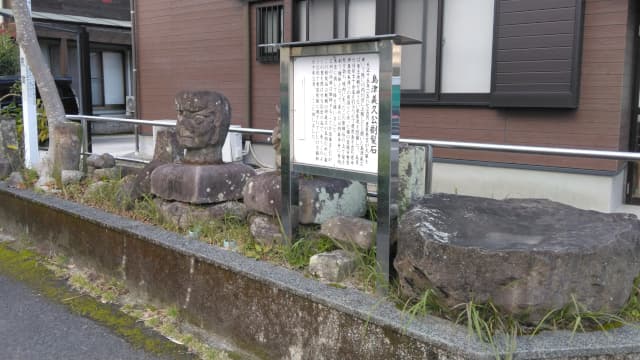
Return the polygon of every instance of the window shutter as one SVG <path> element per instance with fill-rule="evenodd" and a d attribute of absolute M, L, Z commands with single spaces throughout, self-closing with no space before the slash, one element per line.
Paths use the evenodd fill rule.
<path fill-rule="evenodd" d="M 575 108 L 578 107 L 581 50 L 583 26 L 583 0 L 496 0 L 493 65 L 492 70 L 492 89 L 489 103 L 493 107 Z"/>

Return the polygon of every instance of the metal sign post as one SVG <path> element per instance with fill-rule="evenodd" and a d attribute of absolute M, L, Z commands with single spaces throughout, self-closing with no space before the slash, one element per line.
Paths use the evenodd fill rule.
<path fill-rule="evenodd" d="M 25 167 L 30 168 L 37 166 L 39 162 L 38 139 L 36 98 L 35 83 L 33 75 L 27 63 L 22 47 L 20 53 L 21 81 L 22 100 L 23 120 L 24 127 L 23 130 L 24 135 L 25 161 Z M 31 10 L 31 0 L 27 0 L 27 7 Z"/>
<path fill-rule="evenodd" d="M 282 221 L 288 240 L 293 239 L 298 221 L 298 179 L 301 174 L 324 176 L 376 184 L 378 189 L 376 250 L 379 269 L 384 276 L 383 283 L 388 283 L 391 263 L 390 252 L 392 233 L 396 228 L 398 209 L 396 202 L 398 187 L 398 150 L 399 132 L 401 45 L 418 43 L 417 41 L 396 35 L 383 35 L 376 37 L 282 44 L 280 52 L 282 140 L 281 144 L 282 198 Z M 379 284 L 379 289 L 383 289 L 383 284 Z"/>

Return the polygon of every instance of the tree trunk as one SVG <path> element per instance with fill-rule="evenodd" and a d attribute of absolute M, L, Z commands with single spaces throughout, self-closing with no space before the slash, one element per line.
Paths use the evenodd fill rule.
<path fill-rule="evenodd" d="M 43 162 L 43 165 L 50 167 L 46 170 L 50 175 L 60 171 L 55 161 L 58 150 L 58 144 L 55 140 L 58 125 L 64 123 L 65 117 L 65 112 L 52 74 L 42 55 L 26 0 L 12 0 L 12 6 L 13 14 L 16 25 L 16 35 L 17 41 L 24 53 L 27 62 L 34 76 L 47 115 L 49 135 L 50 140 L 49 145 L 48 161 Z"/>

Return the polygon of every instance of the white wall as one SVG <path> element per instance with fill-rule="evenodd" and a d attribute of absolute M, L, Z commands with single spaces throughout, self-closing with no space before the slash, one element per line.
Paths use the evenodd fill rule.
<path fill-rule="evenodd" d="M 623 186 L 625 175 L 624 171 L 614 176 L 604 176 L 543 171 L 442 163 L 435 163 L 433 169 L 432 192 L 439 192 L 487 197 L 496 199 L 513 198 L 544 198 L 568 204 L 580 208 L 608 212 L 614 211 L 620 207 L 623 202 Z"/>

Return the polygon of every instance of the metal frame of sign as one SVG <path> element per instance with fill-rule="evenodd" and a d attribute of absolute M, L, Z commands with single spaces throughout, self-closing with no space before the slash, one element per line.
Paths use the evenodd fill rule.
<path fill-rule="evenodd" d="M 377 261 L 385 282 L 389 280 L 390 266 L 390 249 L 392 233 L 396 229 L 398 210 L 397 202 L 398 182 L 398 154 L 400 123 L 400 85 L 401 45 L 418 43 L 417 41 L 396 35 L 383 35 L 374 37 L 316 42 L 300 42 L 280 45 L 281 146 L 282 203 L 281 216 L 287 242 L 292 240 L 298 223 L 298 179 L 300 174 L 324 176 L 377 184 L 377 220 L 376 253 Z M 293 109 L 294 59 L 298 57 L 317 57 L 353 54 L 377 54 L 379 58 L 379 84 L 378 169 L 376 174 L 295 163 L 293 155 Z"/>

